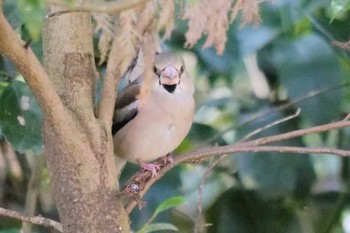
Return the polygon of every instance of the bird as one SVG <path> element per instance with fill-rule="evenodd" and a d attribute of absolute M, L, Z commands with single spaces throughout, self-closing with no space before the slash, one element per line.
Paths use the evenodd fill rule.
<path fill-rule="evenodd" d="M 152 176 L 156 176 L 159 169 L 159 165 L 150 162 L 166 156 L 178 147 L 190 130 L 193 120 L 194 115 L 195 103 L 193 95 L 195 90 L 194 85 L 185 68 L 185 63 L 181 56 L 174 53 L 164 52 L 155 55 L 152 78 L 149 88 L 149 96 L 144 100 L 138 99 L 143 82 L 143 74 L 132 80 L 119 95 L 116 101 L 112 127 L 114 150 L 119 166 L 123 167 L 126 161 L 133 163 L 139 164 L 144 171 L 150 171 Z"/>

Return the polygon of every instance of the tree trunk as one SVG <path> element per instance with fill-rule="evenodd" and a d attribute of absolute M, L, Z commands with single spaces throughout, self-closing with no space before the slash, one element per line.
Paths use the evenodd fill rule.
<path fill-rule="evenodd" d="M 117 196 L 117 172 L 114 165 L 113 146 L 111 130 L 105 127 L 94 115 L 94 98 L 96 78 L 92 39 L 92 27 L 90 13 L 66 13 L 49 18 L 45 23 L 43 31 L 43 39 L 44 65 L 51 80 L 54 84 L 65 106 L 65 118 L 56 122 L 48 121 L 44 115 L 43 132 L 45 152 L 47 159 L 50 177 L 61 222 L 65 232 L 77 233 L 108 232 L 129 232 L 129 220 L 120 200 Z"/>

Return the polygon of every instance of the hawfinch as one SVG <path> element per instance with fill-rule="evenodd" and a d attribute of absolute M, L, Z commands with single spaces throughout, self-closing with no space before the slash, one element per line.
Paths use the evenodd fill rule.
<path fill-rule="evenodd" d="M 170 53 L 158 53 L 155 58 L 152 81 L 149 88 L 149 97 L 145 100 L 138 99 L 142 83 L 142 76 L 131 82 L 121 93 L 116 102 L 112 131 L 114 143 L 114 150 L 119 166 L 125 165 L 125 160 L 130 162 L 139 164 L 143 170 L 151 171 L 153 177 L 156 175 L 159 165 L 147 163 L 167 155 L 177 148 L 189 131 L 193 120 L 194 110 L 194 86 L 185 69 L 184 61 L 180 56 Z"/>

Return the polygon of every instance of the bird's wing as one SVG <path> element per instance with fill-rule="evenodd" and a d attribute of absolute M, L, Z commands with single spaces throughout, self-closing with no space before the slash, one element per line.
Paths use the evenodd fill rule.
<path fill-rule="evenodd" d="M 115 107 L 115 112 L 113 117 L 112 134 L 113 135 L 114 135 L 136 116 L 138 112 L 138 104 L 137 97 L 140 92 L 140 85 L 138 80 L 135 80 L 135 81 L 131 83 L 125 88 L 121 94 L 117 99 Z"/>

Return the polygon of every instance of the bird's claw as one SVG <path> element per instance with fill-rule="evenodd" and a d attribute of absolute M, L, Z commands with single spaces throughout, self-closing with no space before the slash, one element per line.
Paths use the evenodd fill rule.
<path fill-rule="evenodd" d="M 157 172 L 160 168 L 160 165 L 151 163 L 144 163 L 140 165 L 142 166 L 141 167 L 143 171 L 147 171 L 151 172 L 152 177 L 153 177 L 157 176 Z"/>
<path fill-rule="evenodd" d="M 170 153 L 169 154 L 163 157 L 161 157 L 155 162 L 158 164 L 162 167 L 167 166 L 165 165 L 171 164 L 171 166 L 172 168 L 174 164 L 174 160 Z"/>

